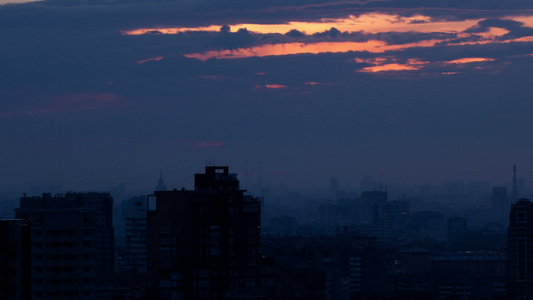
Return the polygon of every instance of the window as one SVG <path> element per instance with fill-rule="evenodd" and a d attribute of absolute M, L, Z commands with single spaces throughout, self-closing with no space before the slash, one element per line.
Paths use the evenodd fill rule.
<path fill-rule="evenodd" d="M 518 211 L 517 214 L 517 222 L 520 223 L 526 223 L 527 219 L 526 221 L 526 212 L 524 211 Z"/>

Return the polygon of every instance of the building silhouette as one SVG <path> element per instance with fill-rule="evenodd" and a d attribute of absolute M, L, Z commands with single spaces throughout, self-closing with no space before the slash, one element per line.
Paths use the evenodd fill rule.
<path fill-rule="evenodd" d="M 30 299 L 31 276 L 30 278 L 31 267 L 30 260 L 31 256 L 30 239 L 30 226 L 27 221 L 19 220 L 0 220 L 0 299 Z"/>
<path fill-rule="evenodd" d="M 147 200 L 146 196 L 140 196 L 138 197 L 133 197 L 122 202 L 125 225 L 125 239 L 124 248 L 123 267 L 127 270 L 142 274 L 142 273 L 146 273 L 147 255 L 147 227 L 146 223 L 147 215 Z"/>
<path fill-rule="evenodd" d="M 369 217 L 371 217 L 370 221 L 375 225 L 379 227 L 383 226 L 384 219 L 383 212 L 384 205 L 387 201 L 388 194 L 387 191 L 376 190 L 374 191 L 366 191 L 361 193 L 361 197 L 364 203 L 362 208 Z M 367 210 L 370 210 L 370 214 L 368 214 Z"/>
<path fill-rule="evenodd" d="M 401 200 L 394 201 L 388 201 L 383 204 L 383 217 L 384 221 L 383 226 L 383 235 L 385 239 L 392 240 L 400 238 L 405 238 L 407 234 L 407 227 L 410 209 L 410 202 Z"/>
<path fill-rule="evenodd" d="M 28 197 L 21 198 L 20 208 L 16 212 L 16 217 L 31 221 L 31 299 L 43 299 L 67 297 L 78 299 L 97 297 L 96 288 L 97 275 L 96 270 L 96 214 L 78 208 L 66 201 L 53 201 L 45 195 L 43 198 L 39 197 L 32 198 Z"/>
<path fill-rule="evenodd" d="M 464 233 L 467 229 L 467 220 L 466 218 L 458 217 L 452 217 L 447 220 L 447 237 L 448 247 L 451 248 L 455 248 L 457 245 L 458 236 L 462 233 Z"/>
<path fill-rule="evenodd" d="M 528 199 L 522 198 L 515 203 L 511 205 L 511 210 L 509 216 L 508 239 L 508 264 L 507 268 L 508 282 L 508 292 L 514 297 L 524 299 L 528 299 L 533 297 L 533 204 Z"/>
<path fill-rule="evenodd" d="M 251 299 L 264 297 L 261 281 L 260 226 L 261 222 L 260 203 L 256 198 L 244 195 L 244 191 L 239 189 L 239 182 L 234 174 L 230 174 L 227 166 L 210 166 L 205 168 L 205 174 L 195 174 L 195 190 L 156 191 L 149 198 L 149 208 L 147 221 L 148 231 L 148 261 L 149 291 L 151 299 Z"/>
<path fill-rule="evenodd" d="M 53 196 L 47 192 L 40 197 L 20 197 L 20 208 L 15 210 L 15 218 L 31 221 L 31 299 L 42 299 L 67 297 L 77 299 L 98 297 L 98 280 L 105 280 L 105 276 L 111 276 L 114 270 L 114 234 L 112 224 L 112 199 L 109 193 L 71 193 Z"/>

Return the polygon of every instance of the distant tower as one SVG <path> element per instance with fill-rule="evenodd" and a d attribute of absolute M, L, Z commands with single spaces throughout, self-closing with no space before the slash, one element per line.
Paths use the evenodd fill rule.
<path fill-rule="evenodd" d="M 155 188 L 156 191 L 166 191 L 167 189 L 167 187 L 165 183 L 164 184 L 164 179 L 162 177 L 162 170 L 160 170 L 160 178 L 159 178 L 157 186 Z"/>

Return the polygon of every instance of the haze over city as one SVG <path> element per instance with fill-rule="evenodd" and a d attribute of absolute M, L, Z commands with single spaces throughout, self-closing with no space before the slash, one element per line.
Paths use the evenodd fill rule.
<path fill-rule="evenodd" d="M 519 165 L 519 178 L 533 178 L 533 145 L 528 136 L 532 129 L 533 5 L 526 1 L 197 1 L 104 1 L 50 0 L 31 2 L 0 0 L 0 136 L 1 142 L 0 191 L 22 191 L 33 185 L 60 185 L 67 190 L 106 190 L 119 183 L 133 189 L 152 189 L 161 169 L 169 187 L 192 187 L 192 174 L 201 171 L 207 163 L 229 165 L 243 183 L 277 186 L 306 187 L 328 186 L 331 175 L 338 178 L 343 187 L 358 186 L 364 176 L 390 184 L 438 184 L 450 180 L 486 180 L 497 186 L 511 181 L 513 164 Z"/>

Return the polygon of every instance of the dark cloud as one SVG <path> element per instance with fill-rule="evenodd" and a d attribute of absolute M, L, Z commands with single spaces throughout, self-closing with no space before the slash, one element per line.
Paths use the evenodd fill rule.
<path fill-rule="evenodd" d="M 345 37 L 350 34 L 346 32 L 344 34 L 337 29 L 333 27 L 331 29 L 320 33 L 316 33 L 312 35 L 315 37 L 327 37 L 336 38 L 342 35 Z"/>
<path fill-rule="evenodd" d="M 439 32 L 431 33 L 409 32 L 382 32 L 370 36 L 371 38 L 387 42 L 389 44 L 399 45 L 404 44 L 414 43 L 427 40 L 448 40 L 457 38 L 457 33 L 449 33 Z"/>
<path fill-rule="evenodd" d="M 479 22 L 478 27 L 483 30 L 488 31 L 492 27 L 501 28 L 505 29 L 509 31 L 509 33 L 504 35 L 501 39 L 509 39 L 522 37 L 529 36 L 533 36 L 533 28 L 525 26 L 526 25 L 522 23 L 517 21 L 510 20 L 494 19 L 487 19 Z"/>
<path fill-rule="evenodd" d="M 291 30 L 285 34 L 286 36 L 294 38 L 300 38 L 305 36 L 305 34 L 295 29 L 293 29 Z"/>

